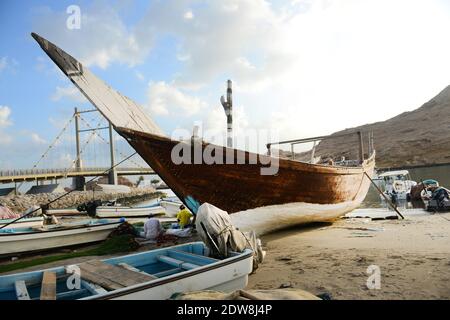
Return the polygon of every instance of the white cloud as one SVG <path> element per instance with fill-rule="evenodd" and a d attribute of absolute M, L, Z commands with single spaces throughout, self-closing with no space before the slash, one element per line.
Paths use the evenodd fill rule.
<path fill-rule="evenodd" d="M 106 4 L 100 1 L 97 1 L 89 6 L 81 6 L 81 28 L 72 30 L 65 27 L 68 16 L 64 10 L 58 11 L 53 11 L 47 7 L 43 7 L 35 13 L 34 30 L 73 55 L 87 66 L 97 66 L 104 69 L 108 67 L 112 62 L 117 62 L 133 66 L 141 62 L 148 53 L 152 43 L 151 36 L 147 33 L 140 43 L 137 41 L 136 37 L 127 27 L 118 14 L 119 9 L 110 4 Z"/>
<path fill-rule="evenodd" d="M 115 61 L 133 66 L 144 61 L 151 51 L 155 38 L 169 36 L 177 41 L 175 54 L 181 66 L 174 77 L 163 82 L 155 82 L 148 88 L 149 104 L 152 114 L 165 115 L 179 111 L 189 117 L 197 113 L 205 103 L 216 106 L 216 100 L 201 92 L 217 92 L 217 82 L 230 78 L 234 81 L 235 96 L 246 106 L 246 114 L 255 126 L 279 127 L 282 138 L 294 138 L 308 135 L 325 134 L 347 127 L 384 119 L 419 106 L 449 84 L 450 64 L 450 9 L 444 1 L 399 0 L 395 1 L 381 0 L 325 0 L 321 1 L 299 0 L 269 3 L 263 0 L 196 1 L 182 0 L 168 0 L 151 3 L 147 14 L 136 25 L 126 26 L 113 6 L 82 8 L 82 30 L 72 31 L 54 27 L 56 22 L 64 25 L 66 15 L 49 11 L 42 15 L 40 26 L 43 34 L 89 65 L 95 65 L 105 68 Z M 217 104 L 217 117 L 222 111 Z"/>
<path fill-rule="evenodd" d="M 135 71 L 135 75 L 140 81 L 144 81 L 145 79 L 144 75 L 140 72 L 139 71 Z"/>
<path fill-rule="evenodd" d="M 167 115 L 177 113 L 181 113 L 186 116 L 191 116 L 197 113 L 204 108 L 207 104 L 199 98 L 191 96 L 183 92 L 171 84 L 170 85 L 162 81 L 154 83 L 150 81 L 147 92 L 148 96 L 148 105 L 152 114 L 157 115 Z"/>
<path fill-rule="evenodd" d="M 31 139 L 34 143 L 41 144 L 47 144 L 48 142 L 44 139 L 40 137 L 37 133 L 31 133 Z"/>
<path fill-rule="evenodd" d="M 11 109 L 7 106 L 1 106 L 0 104 L 0 128 L 4 128 L 11 125 L 12 123 L 10 119 L 11 111 Z"/>
<path fill-rule="evenodd" d="M 73 101 L 80 102 L 82 103 L 87 101 L 86 99 L 75 86 L 71 85 L 67 85 L 69 86 L 63 87 L 57 86 L 56 89 L 55 93 L 51 96 L 51 100 L 55 101 L 59 101 L 64 98 L 68 98 L 72 100 Z"/>
<path fill-rule="evenodd" d="M 11 143 L 12 141 L 12 137 L 3 130 L 5 128 L 13 124 L 10 118 L 11 113 L 11 109 L 7 106 L 1 106 L 0 104 L 0 145 L 6 145 Z"/>
<path fill-rule="evenodd" d="M 0 72 L 1 72 L 6 68 L 7 64 L 7 57 L 3 57 L 1 58 L 0 59 Z"/>
<path fill-rule="evenodd" d="M 190 10 L 189 10 L 185 12 L 183 16 L 185 18 L 183 19 L 190 20 L 194 18 L 194 15 L 192 11 Z"/>

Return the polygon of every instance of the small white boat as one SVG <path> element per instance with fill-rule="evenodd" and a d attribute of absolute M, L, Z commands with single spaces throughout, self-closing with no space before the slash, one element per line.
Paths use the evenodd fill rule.
<path fill-rule="evenodd" d="M 165 208 L 159 205 L 150 205 L 152 206 L 138 207 L 114 206 L 100 206 L 96 208 L 96 216 L 99 218 L 122 218 L 120 217 L 129 218 L 147 218 L 150 214 L 156 215 L 161 214 L 165 214 Z"/>
<path fill-rule="evenodd" d="M 231 252 L 227 258 L 221 260 L 209 257 L 209 249 L 201 242 L 195 242 L 103 260 L 92 260 L 78 265 L 0 276 L 0 300 L 37 300 L 41 299 L 72 300 L 116 299 L 137 300 L 156 300 L 169 299 L 173 294 L 191 291 L 210 290 L 229 292 L 245 288 L 248 282 L 248 276 L 253 270 L 253 250 L 245 249 L 242 253 Z M 79 285 L 69 287 L 68 283 L 72 284 L 78 281 L 69 281 L 77 276 Z"/>
<path fill-rule="evenodd" d="M 0 229 L 0 256 L 3 256 L 26 252 L 36 251 L 94 242 L 105 240 L 112 230 L 119 226 L 123 222 L 120 220 L 94 219 L 61 224 L 50 225 L 46 226 L 25 228 L 8 228 Z"/>
<path fill-rule="evenodd" d="M 170 198 L 165 198 L 161 199 L 159 203 L 165 210 L 165 212 L 166 216 L 171 217 L 176 217 L 176 216 L 180 210 L 180 207 L 183 203 L 176 197 L 168 197 Z"/>
<path fill-rule="evenodd" d="M 36 227 L 43 226 L 44 220 L 43 216 L 40 216 L 36 217 L 24 218 L 6 226 L 6 228 L 10 229 L 13 228 L 23 228 Z M 0 219 L 0 227 L 2 227 L 11 222 L 17 219 L 18 218 L 14 219 Z"/>
<path fill-rule="evenodd" d="M 384 194 L 394 201 L 399 200 L 408 200 L 411 189 L 414 186 L 418 183 L 412 180 L 407 170 L 399 170 L 397 171 L 391 171 L 380 174 L 378 178 L 382 179 L 382 186 L 384 190 Z M 380 194 L 380 197 L 384 198 Z"/>

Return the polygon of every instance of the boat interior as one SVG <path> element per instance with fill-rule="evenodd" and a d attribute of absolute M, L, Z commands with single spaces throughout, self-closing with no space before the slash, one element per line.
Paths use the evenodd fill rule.
<path fill-rule="evenodd" d="M 112 223 L 116 223 L 120 222 L 116 219 L 115 220 L 111 219 L 88 219 L 86 220 L 76 221 L 64 223 L 48 225 L 29 227 L 10 228 L 6 227 L 0 230 L 0 235 L 5 234 L 16 234 L 31 233 L 39 231 L 49 231 L 62 229 L 79 228 L 85 226 L 85 227 L 103 225 Z"/>
<path fill-rule="evenodd" d="M 109 292 L 136 285 L 153 281 L 156 282 L 160 279 L 179 275 L 204 266 L 213 264 L 222 261 L 208 256 L 210 250 L 201 242 L 195 242 L 156 250 L 103 260 L 92 260 L 73 266 L 61 267 L 31 272 L 10 275 L 0 276 L 0 300 L 62 300 L 87 299 L 106 294 Z M 78 270 L 80 275 L 80 286 L 70 289 L 68 285 L 74 275 L 74 271 Z M 233 252 L 231 256 L 240 255 Z"/>

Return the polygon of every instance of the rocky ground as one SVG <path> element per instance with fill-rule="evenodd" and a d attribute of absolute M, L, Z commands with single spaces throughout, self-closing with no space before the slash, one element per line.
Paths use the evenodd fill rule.
<path fill-rule="evenodd" d="M 132 188 L 130 193 L 112 193 L 85 191 L 75 191 L 50 205 L 50 208 L 54 209 L 58 209 L 75 207 L 80 204 L 89 201 L 93 199 L 110 200 L 118 199 L 122 204 L 127 205 L 137 202 L 154 198 L 163 194 L 157 191 L 153 188 L 149 187 L 150 188 Z M 63 195 L 63 193 L 49 193 L 45 194 L 15 195 L 0 197 L 0 204 L 8 207 L 13 211 L 17 213 L 22 213 L 29 208 L 35 205 L 43 205 Z"/>

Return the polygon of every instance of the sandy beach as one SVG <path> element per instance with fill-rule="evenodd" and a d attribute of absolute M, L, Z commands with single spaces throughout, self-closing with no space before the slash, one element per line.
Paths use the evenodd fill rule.
<path fill-rule="evenodd" d="M 368 218 L 359 218 L 341 219 L 332 224 L 317 224 L 298 227 L 264 236 L 262 240 L 267 250 L 266 260 L 249 279 L 248 289 L 273 289 L 281 287 L 292 287 L 306 290 L 314 294 L 328 294 L 333 299 L 450 299 L 450 213 L 430 215 L 423 211 L 411 211 L 415 214 L 405 214 L 405 220 L 372 220 Z M 366 282 L 371 274 L 365 273 L 370 265 L 378 265 L 380 272 L 380 289 L 368 289 Z"/>
<path fill-rule="evenodd" d="M 332 299 L 450 299 L 450 213 L 440 214 L 429 214 L 422 210 L 405 210 L 405 220 L 373 220 L 369 218 L 344 218 L 331 223 L 321 223 L 299 226 L 263 236 L 262 241 L 267 253 L 266 258 L 254 274 L 250 275 L 247 289 L 277 289 L 281 287 L 302 289 L 316 295 L 324 294 Z M 16 273 L 78 263 L 97 258 L 92 256 L 70 259 L 27 268 L 6 273 Z M 380 271 L 380 289 L 371 289 L 367 288 L 368 266 L 378 266 Z M 162 246 L 200 240 L 197 235 L 176 241 L 164 243 Z M 152 250 L 161 246 L 151 244 L 140 247 L 138 251 Z M 378 209 L 361 209 L 372 213 Z M 102 259 L 115 256 L 101 256 Z M 19 259 L 33 259 L 37 256 Z"/>

